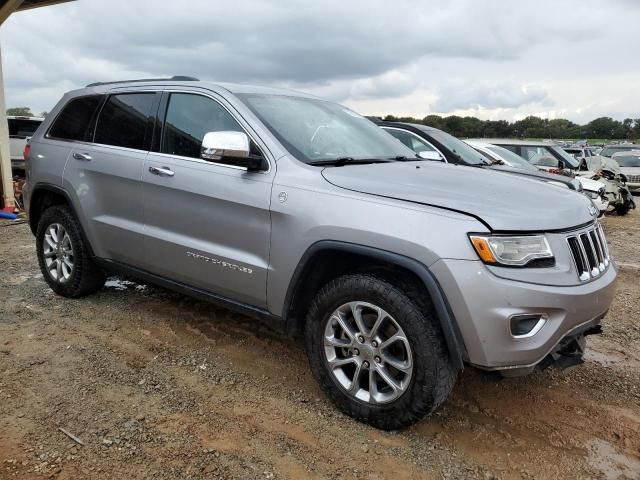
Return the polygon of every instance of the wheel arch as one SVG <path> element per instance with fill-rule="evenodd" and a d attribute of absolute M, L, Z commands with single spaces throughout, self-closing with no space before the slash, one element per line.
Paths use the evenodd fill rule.
<path fill-rule="evenodd" d="M 78 228 L 92 256 L 93 256 L 93 251 L 81 221 L 79 219 L 70 196 L 67 191 L 58 186 L 46 183 L 37 183 L 34 187 L 30 194 L 29 207 L 28 211 L 29 215 L 28 221 L 31 232 L 35 235 L 37 231 L 39 221 L 42 215 L 47 208 L 56 205 L 64 205 L 70 208 L 71 212 L 78 221 Z"/>
<path fill-rule="evenodd" d="M 426 291 L 430 297 L 445 339 L 450 358 L 455 368 L 463 370 L 466 353 L 463 341 L 454 316 L 443 291 L 436 278 L 424 264 L 412 258 L 377 248 L 352 243 L 328 240 L 315 243 L 308 248 L 297 265 L 286 293 L 283 311 L 288 332 L 295 335 L 301 333 L 304 323 L 304 306 L 309 304 L 316 292 L 329 280 L 338 276 L 360 270 L 372 272 L 383 271 L 400 275 L 412 275 Z"/>

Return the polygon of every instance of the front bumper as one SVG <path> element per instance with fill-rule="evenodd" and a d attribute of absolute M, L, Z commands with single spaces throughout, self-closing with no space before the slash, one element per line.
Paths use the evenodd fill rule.
<path fill-rule="evenodd" d="M 594 280 L 577 285 L 567 286 L 548 286 L 500 278 L 491 273 L 481 261 L 475 261 L 446 259 L 438 261 L 430 267 L 444 291 L 464 342 L 468 362 L 481 368 L 495 370 L 528 368 L 536 365 L 552 352 L 563 338 L 582 328 L 597 325 L 608 309 L 614 297 L 617 272 L 613 261 L 603 274 Z M 544 314 L 547 320 L 539 331 L 530 337 L 516 338 L 510 333 L 509 317 L 521 314 Z"/>

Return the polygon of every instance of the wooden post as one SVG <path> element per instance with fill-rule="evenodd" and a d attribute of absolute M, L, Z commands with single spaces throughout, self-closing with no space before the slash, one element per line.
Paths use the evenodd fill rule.
<path fill-rule="evenodd" d="M 1 50 L 0 53 L 0 176 L 3 205 L 3 210 L 13 213 L 15 206 L 13 187 L 13 180 L 10 155 L 9 134 L 8 124 L 6 114 L 6 109 L 4 91 L 4 82 L 2 70 Z"/>

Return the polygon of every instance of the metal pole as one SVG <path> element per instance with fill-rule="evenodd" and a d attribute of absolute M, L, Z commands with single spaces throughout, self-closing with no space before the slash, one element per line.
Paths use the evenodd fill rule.
<path fill-rule="evenodd" d="M 1 48 L 0 51 L 0 174 L 3 205 L 5 211 L 13 212 L 15 206 L 13 190 L 13 181 L 10 155 L 9 134 L 8 124 L 6 114 L 6 109 L 4 91 L 4 82 L 2 70 Z"/>

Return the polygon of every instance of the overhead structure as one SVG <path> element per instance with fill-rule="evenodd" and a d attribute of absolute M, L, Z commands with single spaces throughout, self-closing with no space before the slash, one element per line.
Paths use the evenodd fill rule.
<path fill-rule="evenodd" d="M 13 194 L 13 187 L 9 143 L 9 133 L 6 115 L 6 108 L 4 90 L 4 81 L 2 73 L 1 56 L 0 54 L 0 191 L 2 194 L 2 206 L 4 210 L 13 211 L 15 204 Z M 0 0 L 0 26 L 9 18 L 11 14 L 20 11 L 49 6 L 74 0 Z"/>

